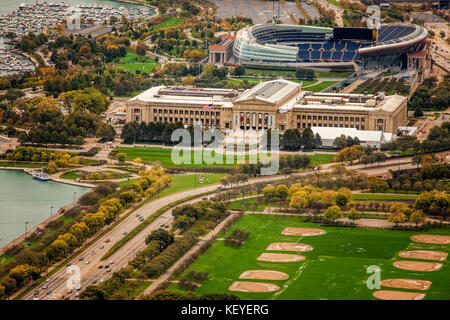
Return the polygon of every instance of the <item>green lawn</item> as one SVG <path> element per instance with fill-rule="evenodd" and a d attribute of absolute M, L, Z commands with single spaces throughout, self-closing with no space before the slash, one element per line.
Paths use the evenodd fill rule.
<path fill-rule="evenodd" d="M 14 257 L 14 255 L 3 254 L 1 255 L 0 256 L 0 266 L 1 268 L 4 264 L 5 265 L 11 261 Z"/>
<path fill-rule="evenodd" d="M 253 205 L 254 201 L 259 201 L 258 197 L 245 199 L 243 201 L 237 197 L 236 196 L 236 201 L 231 202 L 228 207 L 230 210 L 237 209 L 244 209 L 247 211 L 252 211 L 254 210 Z M 267 205 L 263 203 L 259 202 L 255 210 L 257 212 L 262 212 L 265 208 Z"/>
<path fill-rule="evenodd" d="M 328 227 L 303 222 L 299 217 L 291 216 L 244 215 L 226 234 L 230 234 L 235 228 L 251 232 L 250 236 L 241 248 L 227 246 L 223 241 L 216 240 L 211 247 L 192 264 L 185 273 L 192 271 L 209 273 L 208 281 L 194 291 L 200 294 L 228 292 L 228 288 L 245 270 L 275 270 L 285 272 L 289 275 L 289 279 L 282 281 L 260 280 L 244 280 L 248 281 L 262 281 L 276 284 L 282 289 L 272 293 L 256 293 L 232 292 L 243 299 L 283 299 L 289 300 L 316 299 L 360 299 L 364 300 L 373 299 L 373 290 L 367 289 L 366 280 L 371 275 L 367 273 L 367 266 L 375 265 L 381 267 L 381 279 L 394 278 L 417 279 L 429 280 L 433 282 L 424 299 L 450 299 L 450 272 L 449 263 L 445 261 L 441 270 L 432 272 L 416 272 L 397 269 L 392 264 L 394 260 L 399 260 L 397 252 L 407 249 L 430 249 L 450 252 L 450 245 L 431 245 L 412 243 L 409 237 L 417 232 L 362 228 Z M 309 252 L 301 252 L 307 259 L 302 262 L 279 263 L 271 262 L 261 262 L 256 259 L 273 242 L 298 242 L 311 245 L 314 249 Z M 326 231 L 324 235 L 307 237 L 285 236 L 280 233 L 286 226 L 320 228 Z M 450 230 L 437 229 L 426 233 L 450 235 Z M 180 290 L 176 285 L 172 284 L 169 289 Z M 222 237 L 227 235 L 217 235 Z"/>
<path fill-rule="evenodd" d="M 154 27 L 153 30 L 157 31 L 158 30 L 176 26 L 180 25 L 183 21 L 183 20 L 184 19 L 180 18 L 173 17 L 163 21 Z"/>
<path fill-rule="evenodd" d="M 160 193 L 160 197 L 174 193 L 183 191 L 197 187 L 213 184 L 220 183 L 221 179 L 227 176 L 227 174 L 219 173 L 209 173 L 205 174 L 201 174 L 179 175 L 172 176 L 172 180 L 168 187 L 164 188 Z M 203 183 L 200 183 L 200 176 L 204 176 Z"/>
<path fill-rule="evenodd" d="M 411 195 L 383 194 L 375 194 L 365 193 L 361 193 L 359 194 L 353 194 L 352 197 L 353 200 L 415 200 L 417 197 L 417 195 Z"/>
<path fill-rule="evenodd" d="M 139 158 L 147 162 L 159 161 L 164 168 L 183 167 L 195 168 L 204 167 L 234 167 L 238 159 L 235 155 L 231 165 L 227 163 L 227 158 L 222 154 L 217 154 L 218 158 L 222 160 L 223 164 L 217 164 L 215 163 L 211 164 L 205 163 L 213 160 L 216 155 L 214 152 L 209 154 L 203 151 L 203 164 L 195 163 L 194 164 L 195 156 L 200 155 L 200 151 L 191 151 L 190 158 L 191 164 L 187 163 L 176 164 L 171 160 L 172 149 L 161 148 L 157 147 L 119 147 L 115 149 L 118 152 L 122 152 L 126 154 L 126 159 L 129 161 Z M 312 156 L 311 162 L 313 165 L 317 165 L 332 162 L 334 155 L 330 154 L 316 154 Z M 180 151 L 180 156 L 185 155 Z M 281 156 L 286 156 L 290 154 L 284 154 Z M 249 158 L 247 154 L 246 161 Z M 258 156 L 261 157 L 262 153 Z"/>
<path fill-rule="evenodd" d="M 125 57 L 120 58 L 119 64 L 114 65 L 114 68 L 121 68 L 125 70 L 134 72 L 138 70 L 142 72 L 151 73 L 154 68 L 160 65 L 155 60 L 149 57 L 139 55 L 132 51 L 128 51 Z"/>
<path fill-rule="evenodd" d="M 75 171 L 70 171 L 65 173 L 60 176 L 60 178 L 65 179 L 67 179 L 74 180 L 80 177 L 80 170 L 73 170 Z"/>
<path fill-rule="evenodd" d="M 319 92 L 339 82 L 340 81 L 323 81 L 319 83 L 319 84 L 305 88 L 305 90 L 309 91 L 318 92 Z"/>

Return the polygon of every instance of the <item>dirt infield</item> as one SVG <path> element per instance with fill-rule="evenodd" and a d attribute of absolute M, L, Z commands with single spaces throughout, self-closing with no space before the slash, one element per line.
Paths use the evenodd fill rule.
<path fill-rule="evenodd" d="M 382 286 L 389 287 L 404 289 L 423 290 L 428 290 L 431 285 L 432 282 L 426 280 L 410 279 L 384 279 L 386 280 L 381 280 L 380 283 Z"/>
<path fill-rule="evenodd" d="M 300 243 L 292 243 L 283 242 L 279 243 L 273 243 L 269 245 L 266 249 L 266 250 L 287 251 L 299 251 L 297 252 L 312 251 L 313 247 L 309 245 Z"/>
<path fill-rule="evenodd" d="M 418 242 L 433 244 L 450 244 L 450 236 L 433 235 L 429 235 L 421 234 L 419 235 L 415 235 L 411 237 L 411 240 Z"/>
<path fill-rule="evenodd" d="M 301 228 L 291 227 L 287 227 L 281 232 L 283 235 L 302 236 L 314 236 L 319 235 L 326 234 L 326 231 L 322 230 L 323 229 L 309 228 Z"/>
<path fill-rule="evenodd" d="M 258 261 L 277 262 L 293 262 L 302 261 L 306 259 L 304 256 L 295 254 L 272 253 L 262 253 L 257 259 Z"/>
<path fill-rule="evenodd" d="M 373 296 L 379 299 L 386 300 L 419 300 L 424 299 L 425 295 L 424 293 L 408 292 L 399 291 L 383 290 L 378 290 L 373 293 Z"/>
<path fill-rule="evenodd" d="M 428 262 L 408 261 L 397 261 L 392 264 L 396 267 L 402 269 L 416 271 L 436 271 L 440 269 L 442 267 L 442 263 Z"/>
<path fill-rule="evenodd" d="M 247 270 L 242 273 L 239 277 L 241 279 L 254 279 L 273 280 L 285 280 L 289 278 L 289 275 L 283 272 L 271 270 Z"/>
<path fill-rule="evenodd" d="M 399 253 L 399 256 L 405 258 L 420 259 L 429 260 L 444 261 L 447 257 L 448 253 L 439 251 L 418 250 L 413 250 L 411 251 L 403 251 Z"/>
<path fill-rule="evenodd" d="M 279 289 L 279 286 L 270 283 L 256 282 L 234 281 L 227 290 L 233 291 L 248 292 L 271 292 L 275 291 Z"/>

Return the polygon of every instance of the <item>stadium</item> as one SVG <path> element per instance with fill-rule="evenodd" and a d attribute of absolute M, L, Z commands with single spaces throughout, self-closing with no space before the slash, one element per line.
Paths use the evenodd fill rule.
<path fill-rule="evenodd" d="M 302 65 L 310 67 L 343 68 L 382 69 L 382 68 L 399 69 L 414 67 L 408 65 L 408 53 L 412 52 L 425 54 L 427 47 L 427 29 L 414 24 L 384 24 L 377 30 L 362 28 L 330 28 L 295 25 L 267 24 L 260 24 L 242 29 L 237 32 L 233 48 L 233 53 L 239 64 L 246 65 L 273 65 L 279 67 L 298 67 Z"/>

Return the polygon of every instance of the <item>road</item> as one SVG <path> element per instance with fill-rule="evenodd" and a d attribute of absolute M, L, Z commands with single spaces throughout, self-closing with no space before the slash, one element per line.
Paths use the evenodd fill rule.
<path fill-rule="evenodd" d="M 101 260 L 102 256 L 117 242 L 125 236 L 125 232 L 127 233 L 131 231 L 141 223 L 136 216 L 140 215 L 145 219 L 152 215 L 160 208 L 181 199 L 189 196 L 196 195 L 206 192 L 216 190 L 219 184 L 214 184 L 169 195 L 150 202 L 137 210 L 112 230 L 103 236 L 87 250 L 82 254 L 69 261 L 73 265 L 77 265 L 80 269 L 81 281 L 82 289 L 91 284 L 93 280 L 99 282 L 108 278 L 116 271 L 125 266 L 137 253 L 145 248 L 145 237 L 153 231 L 159 228 L 162 224 L 166 224 L 170 227 L 173 221 L 171 210 L 167 211 L 127 242 L 117 251 L 105 261 Z M 36 297 L 41 300 L 54 300 L 61 299 L 63 295 L 68 296 L 72 299 L 76 299 L 77 290 L 68 295 L 67 281 L 70 277 L 65 267 L 63 267 L 51 277 L 50 281 L 46 282 L 48 289 L 42 289 L 42 284 L 39 290 L 39 295 Z M 389 169 L 398 170 L 399 159 L 392 159 L 383 164 L 383 166 L 379 167 L 364 168 L 364 165 L 347 166 L 348 169 L 358 169 L 369 174 L 385 174 Z M 269 182 L 282 179 L 280 176 L 266 176 L 250 180 L 248 183 Z M 416 166 L 410 163 L 411 157 L 401 159 L 401 164 L 400 169 L 414 168 Z M 99 269 L 99 266 L 111 261 L 115 262 L 111 266 L 112 272 L 107 272 L 106 268 Z M 326 164 L 321 166 L 321 172 L 331 171 L 334 164 Z M 34 298 L 33 291 L 24 296 L 24 300 L 29 300 Z M 301 172 L 296 175 L 301 175 L 309 174 L 312 172 Z M 46 294 L 46 290 L 52 290 L 51 294 Z M 79 261 L 80 256 L 84 258 L 83 261 Z M 450 154 L 445 153 L 448 159 Z M 197 199 L 190 202 L 199 201 Z M 95 255 L 90 253 L 95 251 Z M 106 242 L 107 238 L 111 241 Z M 89 261 L 88 265 L 85 261 Z"/>

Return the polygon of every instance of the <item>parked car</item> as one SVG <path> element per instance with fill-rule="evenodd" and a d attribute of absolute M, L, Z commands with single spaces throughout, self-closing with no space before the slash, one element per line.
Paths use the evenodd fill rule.
<path fill-rule="evenodd" d="M 95 255 L 96 251 L 95 253 L 95 250 L 91 252 L 91 255 Z"/>
<path fill-rule="evenodd" d="M 110 265 L 113 264 L 114 264 L 114 260 L 111 260 L 109 263 Z"/>
<path fill-rule="evenodd" d="M 100 246 L 100 249 L 103 249 L 104 247 L 104 245 Z"/>
<path fill-rule="evenodd" d="M 45 293 L 48 295 L 49 295 L 53 292 L 50 290 L 49 290 Z"/>
<path fill-rule="evenodd" d="M 39 291 L 37 290 L 35 290 L 34 293 L 34 295 L 39 295 Z"/>
<path fill-rule="evenodd" d="M 84 259 L 85 258 L 81 257 L 80 256 L 79 261 L 83 261 Z"/>
<path fill-rule="evenodd" d="M 70 267 L 71 265 L 71 263 L 67 263 L 66 267 Z"/>
<path fill-rule="evenodd" d="M 110 242 L 110 239 L 108 237 L 105 241 L 106 243 Z"/>
<path fill-rule="evenodd" d="M 93 279 L 95 280 L 91 280 L 93 281 L 90 283 L 95 284 L 97 283 L 97 280 Z"/>
<path fill-rule="evenodd" d="M 85 264 L 89 264 L 89 261 L 85 261 Z"/>
<path fill-rule="evenodd" d="M 47 283 L 46 285 L 45 283 L 42 287 L 42 289 L 47 289 L 48 287 Z"/>

